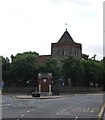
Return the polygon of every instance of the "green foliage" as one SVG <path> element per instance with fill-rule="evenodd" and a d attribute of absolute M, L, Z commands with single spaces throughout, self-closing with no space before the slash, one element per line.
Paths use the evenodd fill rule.
<path fill-rule="evenodd" d="M 12 84 L 18 85 L 21 86 L 25 86 L 27 85 L 27 81 L 30 80 L 30 81 L 33 86 L 33 83 L 35 79 L 37 76 L 37 68 L 36 59 L 38 56 L 38 54 L 34 52 L 25 52 L 22 54 L 18 53 L 15 57 L 11 56 L 13 57 L 10 68 L 10 74 L 12 82 Z"/>
<path fill-rule="evenodd" d="M 103 78 L 102 82 L 103 86 L 103 91 L 105 91 L 105 56 L 101 62 L 103 63 Z"/>
<path fill-rule="evenodd" d="M 6 87 L 8 85 L 10 76 L 9 77 L 10 64 L 9 58 L 6 57 L 5 59 L 2 55 L 1 57 L 2 61 L 2 79 L 4 82 Z"/>
<path fill-rule="evenodd" d="M 59 78 L 59 68 L 57 64 L 57 61 L 54 59 L 47 59 L 49 60 L 45 63 L 47 64 L 41 65 L 39 65 L 39 72 L 46 73 L 52 73 L 53 78 L 56 83 Z"/>
<path fill-rule="evenodd" d="M 85 69 L 84 78 L 84 85 L 89 85 L 90 82 L 97 83 L 101 85 L 102 85 L 103 71 L 103 67 L 102 62 L 90 60 L 87 61 L 85 60 L 81 62 L 83 63 Z"/>
<path fill-rule="evenodd" d="M 54 83 L 58 83 L 58 82 L 61 77 L 65 81 L 65 85 L 68 85 L 69 81 L 70 78 L 71 80 L 71 85 L 74 86 L 89 86 L 90 82 L 97 83 L 98 83 L 99 86 L 102 86 L 105 82 L 103 78 L 105 74 L 105 59 L 104 57 L 102 61 L 100 61 L 85 59 L 84 60 L 77 58 L 73 57 L 69 57 L 64 59 L 63 60 L 61 67 L 57 59 L 51 58 L 44 64 L 38 65 L 37 63 L 37 59 L 39 55 L 38 53 L 34 52 L 26 52 L 22 53 L 19 53 L 16 55 L 15 56 L 11 55 L 11 61 L 10 63 L 9 58 L 5 58 L 2 56 L 1 55 L 2 61 L 2 76 L 3 76 L 2 78 L 5 84 L 5 86 L 9 86 L 13 85 L 20 86 L 33 86 L 37 85 L 37 77 L 38 73 L 52 73 L 52 75 Z"/>
<path fill-rule="evenodd" d="M 80 59 L 72 57 L 68 57 L 68 58 L 64 60 L 64 63 L 62 67 L 62 74 L 64 75 L 64 79 L 66 80 L 66 84 L 68 84 L 68 81 L 67 80 L 70 78 L 72 81 L 72 85 L 75 86 L 76 86 L 76 84 L 80 83 L 81 85 L 82 81 L 84 72 L 84 69 Z"/>

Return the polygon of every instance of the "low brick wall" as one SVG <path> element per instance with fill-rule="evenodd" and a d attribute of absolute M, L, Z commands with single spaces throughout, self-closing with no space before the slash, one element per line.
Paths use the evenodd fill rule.
<path fill-rule="evenodd" d="M 65 87 L 59 87 L 59 92 L 62 93 L 95 93 L 102 92 L 102 88 L 100 87 L 95 88 L 93 87 L 94 88 L 88 87 L 67 87 L 63 86 Z M 3 92 L 6 93 L 21 93 L 21 94 L 25 93 L 28 94 L 26 93 L 33 91 L 31 90 L 36 90 L 36 88 L 34 87 L 28 88 L 30 87 L 12 87 L 8 88 L 4 88 Z"/>

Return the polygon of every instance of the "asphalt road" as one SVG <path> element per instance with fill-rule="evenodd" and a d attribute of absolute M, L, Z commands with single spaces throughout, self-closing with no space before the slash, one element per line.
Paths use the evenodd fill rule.
<path fill-rule="evenodd" d="M 62 98 L 52 99 L 18 99 L 16 98 L 12 95 L 3 95 L 2 98 L 2 118 L 74 118 L 74 120 L 78 120 L 80 118 L 97 118 L 103 103 L 103 94 L 78 94 L 80 95 L 74 94 L 76 95 L 70 95 L 69 97 L 67 96 L 63 96 Z"/>

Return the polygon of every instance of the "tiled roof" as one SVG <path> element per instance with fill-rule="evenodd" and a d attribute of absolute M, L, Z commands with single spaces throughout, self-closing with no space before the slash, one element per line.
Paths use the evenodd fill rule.
<path fill-rule="evenodd" d="M 74 42 L 68 31 L 66 30 L 62 36 L 61 37 L 59 41 L 57 42 L 59 43 L 70 42 Z"/>
<path fill-rule="evenodd" d="M 45 64 L 50 57 L 51 59 L 51 55 L 42 55 L 38 57 L 37 60 L 38 64 Z"/>

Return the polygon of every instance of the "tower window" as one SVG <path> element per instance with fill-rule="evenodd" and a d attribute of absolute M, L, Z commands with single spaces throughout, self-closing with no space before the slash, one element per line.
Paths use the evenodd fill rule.
<path fill-rule="evenodd" d="M 58 51 L 58 55 L 60 55 L 60 51 Z"/>
<path fill-rule="evenodd" d="M 78 56 L 78 50 L 75 50 L 75 56 Z"/>
<path fill-rule="evenodd" d="M 66 55 L 66 51 L 63 51 L 63 55 Z"/>

